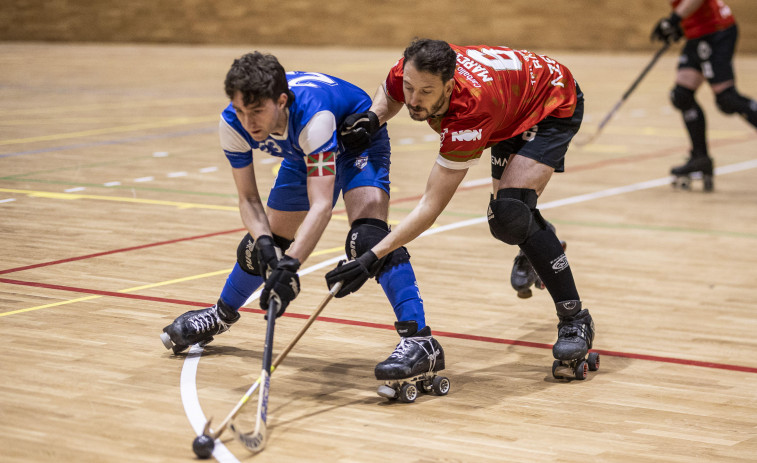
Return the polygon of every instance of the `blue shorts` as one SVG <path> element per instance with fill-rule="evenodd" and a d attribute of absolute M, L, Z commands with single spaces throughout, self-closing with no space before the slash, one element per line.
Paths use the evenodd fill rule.
<path fill-rule="evenodd" d="M 564 158 L 571 140 L 579 130 L 583 118 L 584 102 L 583 94 L 576 83 L 576 89 L 578 96 L 575 110 L 573 116 L 566 118 L 557 118 L 549 116 L 544 119 L 534 126 L 522 133 L 498 143 L 491 148 L 492 179 L 500 179 L 505 169 L 508 158 L 512 154 L 517 154 L 530 158 L 554 168 L 555 172 L 564 172 Z"/>
<path fill-rule="evenodd" d="M 357 187 L 370 186 L 377 187 L 389 194 L 390 143 L 387 129 L 385 124 L 374 134 L 371 145 L 365 152 L 357 153 L 347 151 L 338 155 L 336 161 L 336 175 L 332 207 L 337 202 L 340 192 L 346 192 Z M 267 205 L 272 209 L 283 211 L 309 211 L 309 202 L 307 192 L 307 171 L 304 158 L 297 160 L 285 158 L 282 162 L 276 179 L 268 198 Z"/>

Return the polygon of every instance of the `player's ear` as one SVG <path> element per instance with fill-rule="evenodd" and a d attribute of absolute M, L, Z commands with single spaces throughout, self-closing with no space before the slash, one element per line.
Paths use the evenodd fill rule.
<path fill-rule="evenodd" d="M 276 103 L 278 107 L 283 109 L 283 108 L 287 106 L 288 100 L 289 98 L 287 93 L 281 93 Z"/>
<path fill-rule="evenodd" d="M 447 97 L 451 96 L 452 92 L 453 92 L 455 83 L 454 78 L 453 78 L 444 83 L 444 93 L 446 97 Z"/>

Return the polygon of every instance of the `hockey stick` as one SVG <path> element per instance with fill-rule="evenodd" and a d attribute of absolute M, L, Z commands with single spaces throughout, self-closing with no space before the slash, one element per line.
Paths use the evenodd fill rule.
<path fill-rule="evenodd" d="M 342 283 L 339 282 L 330 289 L 329 293 L 319 305 L 303 326 L 295 336 L 276 358 L 272 364 L 270 372 L 273 373 L 313 323 L 336 293 L 341 289 Z M 204 428 L 203 435 L 207 435 L 213 441 L 219 438 L 233 419 L 238 415 L 241 410 L 261 384 L 262 377 L 259 377 L 252 385 L 222 422 L 218 429 L 213 432 L 210 429 L 210 423 L 213 418 L 209 419 Z"/>
<path fill-rule="evenodd" d="M 263 355 L 262 368 L 260 378 L 260 387 L 258 393 L 258 404 L 255 429 L 252 435 L 245 435 L 236 429 L 232 420 L 230 427 L 232 431 L 240 442 L 249 450 L 254 453 L 261 451 L 265 445 L 267 437 L 267 413 L 272 361 L 273 341 L 276 315 L 281 302 L 272 298 L 269 302 L 267 313 L 267 327 Z"/>
<path fill-rule="evenodd" d="M 596 131 L 590 138 L 582 142 L 574 142 L 579 146 L 584 146 L 594 141 L 605 126 L 620 107 L 631 94 L 646 75 L 662 55 L 666 52 L 670 45 L 670 42 L 665 42 L 662 47 L 658 50 L 650 61 L 624 94 L 621 98 L 600 122 Z"/>

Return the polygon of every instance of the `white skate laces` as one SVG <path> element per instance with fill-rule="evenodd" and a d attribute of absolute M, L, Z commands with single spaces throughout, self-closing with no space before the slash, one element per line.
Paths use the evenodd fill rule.
<path fill-rule="evenodd" d="M 187 320 L 197 334 L 203 333 L 211 330 L 217 326 L 220 328 L 219 334 L 220 333 L 228 330 L 230 325 L 223 321 L 219 316 L 217 312 L 217 305 L 215 305 L 206 311 L 202 311 L 196 315 L 193 316 Z"/>
<path fill-rule="evenodd" d="M 429 361 L 429 372 L 433 372 L 436 362 L 438 352 L 434 352 L 431 335 L 426 337 L 401 337 L 400 342 L 389 357 L 389 359 L 394 358 L 402 358 L 411 349 L 413 344 L 418 345 L 425 353 Z M 428 350 L 424 345 L 425 342 L 431 347 Z"/>

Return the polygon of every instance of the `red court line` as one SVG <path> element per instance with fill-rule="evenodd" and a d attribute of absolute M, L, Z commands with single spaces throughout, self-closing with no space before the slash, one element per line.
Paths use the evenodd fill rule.
<path fill-rule="evenodd" d="M 238 229 L 215 232 L 191 237 L 181 238 L 165 241 L 124 248 L 107 251 L 53 261 L 40 263 L 27 266 L 8 269 L 4 270 L 0 270 L 0 275 L 10 273 L 31 269 L 59 264 L 108 255 L 142 249 L 158 246 L 192 240 L 245 231 L 245 228 L 238 228 Z"/>
<path fill-rule="evenodd" d="M 205 302 L 200 302 L 156 297 L 125 293 L 59 285 L 0 278 L 0 283 L 26 286 L 111 297 L 142 300 L 154 302 L 202 307 L 210 306 Z M 737 365 L 725 364 L 651 355 L 594 349 L 593 351 L 608 356 L 682 365 L 750 373 L 757 373 L 757 368 Z M 435 331 L 435 336 L 453 338 L 471 341 L 519 346 L 542 349 L 552 349 L 551 344 L 473 335 L 462 333 Z M 323 322 L 363 327 L 393 331 L 395 327 L 391 325 L 328 317 L 319 317 L 318 320 Z M 307 319 L 310 315 L 287 312 L 282 316 L 293 318 Z M 241 311 L 262 314 L 262 310 L 258 309 L 242 308 Z"/>

